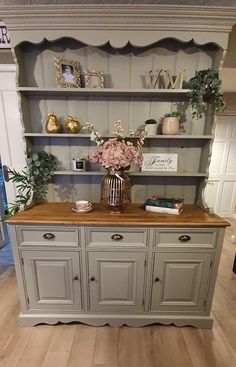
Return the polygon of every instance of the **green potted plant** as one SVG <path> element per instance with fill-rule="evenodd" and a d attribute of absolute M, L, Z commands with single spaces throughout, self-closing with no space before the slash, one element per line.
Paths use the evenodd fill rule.
<path fill-rule="evenodd" d="M 189 93 L 189 103 L 192 110 L 192 117 L 198 119 L 202 117 L 206 109 L 206 101 L 212 104 L 214 113 L 221 112 L 224 110 L 225 106 L 224 98 L 220 88 L 222 83 L 217 72 L 215 72 L 209 68 L 208 69 L 204 69 L 196 72 L 194 77 L 189 80 L 189 87 L 191 90 Z"/>
<path fill-rule="evenodd" d="M 145 127 L 145 131 L 147 135 L 156 135 L 157 131 L 157 123 L 158 123 L 156 119 L 150 118 L 152 119 L 147 119 L 145 122 L 146 126 Z"/>
<path fill-rule="evenodd" d="M 162 124 L 162 131 L 163 135 L 175 135 L 179 133 L 179 122 L 180 114 L 178 111 L 175 111 L 164 114 L 164 118 Z"/>
<path fill-rule="evenodd" d="M 33 198 L 36 204 L 45 201 L 48 190 L 48 182 L 52 177 L 57 166 L 56 159 L 55 155 L 42 151 L 40 152 L 29 153 L 27 157 L 27 165 L 22 172 L 18 172 L 14 169 L 9 169 L 9 180 L 15 183 L 17 192 L 16 199 L 13 203 L 11 203 L 8 209 L 8 216 L 14 215 L 19 211 L 24 210 L 32 201 Z"/>

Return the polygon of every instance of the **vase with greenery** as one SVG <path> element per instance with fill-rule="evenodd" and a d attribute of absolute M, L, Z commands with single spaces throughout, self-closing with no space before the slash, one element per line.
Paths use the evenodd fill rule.
<path fill-rule="evenodd" d="M 18 172 L 14 169 L 9 169 L 9 180 L 15 183 L 17 192 L 16 199 L 8 208 L 8 217 L 15 214 L 22 209 L 31 202 L 32 198 L 34 198 L 35 203 L 39 203 L 45 201 L 48 190 L 48 183 L 52 177 L 57 166 L 56 157 L 49 153 L 42 151 L 39 152 L 29 153 L 27 157 L 27 166 L 20 172 Z"/>
<path fill-rule="evenodd" d="M 147 119 L 145 122 L 146 126 L 145 127 L 145 131 L 147 135 L 156 135 L 157 131 L 157 123 L 158 123 L 156 119 L 154 119 L 150 118 L 152 119 Z"/>
<path fill-rule="evenodd" d="M 180 113 L 177 111 L 171 111 L 173 112 L 166 113 L 164 116 L 164 118 L 162 124 L 162 131 L 163 135 L 175 135 L 179 133 L 179 123 Z"/>
<path fill-rule="evenodd" d="M 225 109 L 225 104 L 223 95 L 221 91 L 221 86 L 222 82 L 219 78 L 219 74 L 211 69 L 204 69 L 196 72 L 194 77 L 189 80 L 189 87 L 191 91 L 189 93 L 189 103 L 192 110 L 192 117 L 199 119 L 202 117 L 206 110 L 206 102 L 211 103 L 213 108 L 213 113 L 221 112 Z"/>

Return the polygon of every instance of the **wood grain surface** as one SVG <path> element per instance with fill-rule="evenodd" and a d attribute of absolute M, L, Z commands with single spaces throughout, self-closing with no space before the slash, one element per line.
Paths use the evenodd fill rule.
<path fill-rule="evenodd" d="M 37 205 L 23 212 L 18 213 L 7 220 L 6 222 L 10 224 L 39 224 L 92 225 L 117 225 L 128 226 L 132 225 L 139 226 L 177 227 L 225 227 L 230 225 L 230 223 L 215 214 L 208 214 L 198 207 L 194 205 L 186 204 L 183 211 L 180 215 L 165 214 L 149 212 L 145 211 L 145 207 L 142 205 L 134 204 L 128 207 L 120 214 L 111 212 L 99 204 L 93 204 L 93 208 L 90 212 L 84 213 L 77 213 L 72 210 L 74 203 L 70 202 L 58 203 L 46 203 Z"/>

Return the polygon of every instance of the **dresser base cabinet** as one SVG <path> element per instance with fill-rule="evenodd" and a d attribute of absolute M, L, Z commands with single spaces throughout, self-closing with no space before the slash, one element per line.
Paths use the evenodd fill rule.
<path fill-rule="evenodd" d="M 93 204 L 93 212 L 79 215 L 71 210 L 72 203 L 49 203 L 35 206 L 8 219 L 10 226 L 21 307 L 20 322 L 21 326 L 30 326 L 42 323 L 55 324 L 59 322 L 65 323 L 75 321 L 96 326 L 108 324 L 115 327 L 123 325 L 138 327 L 154 323 L 173 324 L 180 326 L 189 325 L 201 328 L 211 328 L 213 321 L 211 314 L 211 307 L 224 236 L 224 231 L 228 223 L 215 215 L 210 215 L 195 207 L 186 207 L 181 215 L 175 217 L 144 212 L 143 207 L 132 205 L 123 213 L 109 217 L 105 208 L 101 208 L 98 204 Z M 194 210 L 196 214 L 190 224 L 188 219 Z M 58 216 L 64 213 L 63 220 Z M 107 222 L 111 219 L 113 224 Z"/>

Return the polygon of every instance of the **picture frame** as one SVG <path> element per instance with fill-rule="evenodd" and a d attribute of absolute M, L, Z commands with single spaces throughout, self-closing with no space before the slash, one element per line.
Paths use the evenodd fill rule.
<path fill-rule="evenodd" d="M 92 71 L 84 70 L 85 86 L 85 88 L 104 88 L 104 74 L 102 71 L 100 72 L 93 70 Z"/>
<path fill-rule="evenodd" d="M 77 88 L 81 87 L 81 80 L 80 65 L 79 61 L 75 60 L 66 59 L 57 57 L 54 57 L 54 63 L 56 71 L 56 82 L 58 87 L 71 88 Z"/>
<path fill-rule="evenodd" d="M 176 172 L 177 168 L 178 154 L 160 153 L 143 153 L 143 160 L 141 168 L 141 171 L 153 171 L 172 172 Z"/>

